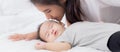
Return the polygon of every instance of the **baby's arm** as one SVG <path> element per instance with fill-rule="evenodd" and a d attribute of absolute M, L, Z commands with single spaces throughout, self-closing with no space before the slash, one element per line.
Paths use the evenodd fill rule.
<path fill-rule="evenodd" d="M 54 51 L 63 51 L 67 50 L 71 48 L 71 45 L 69 43 L 65 42 L 53 42 L 49 43 L 46 43 L 42 44 L 44 43 L 40 44 L 37 43 L 35 46 L 36 49 L 42 49 Z"/>
<path fill-rule="evenodd" d="M 25 34 L 26 35 L 25 38 L 27 40 L 37 39 L 38 37 L 37 32 L 33 32 Z"/>
<path fill-rule="evenodd" d="M 30 32 L 32 33 L 22 34 L 16 34 L 9 36 L 9 39 L 14 40 L 12 41 L 24 40 L 24 39 L 27 40 L 37 39 L 38 35 L 37 37 L 37 32 Z"/>
<path fill-rule="evenodd" d="M 55 42 L 53 43 L 46 43 L 45 45 L 45 49 L 55 51 L 62 51 L 67 50 L 71 48 L 71 45 L 69 43 L 65 42 Z"/>

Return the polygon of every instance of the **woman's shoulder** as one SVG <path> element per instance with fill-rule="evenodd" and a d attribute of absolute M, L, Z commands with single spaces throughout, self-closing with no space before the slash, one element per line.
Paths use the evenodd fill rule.
<path fill-rule="evenodd" d="M 67 27 L 68 29 L 72 29 L 79 28 L 85 25 L 90 25 L 88 24 L 92 22 L 84 21 L 82 22 L 76 22 L 72 24 Z"/>
<path fill-rule="evenodd" d="M 98 22 L 94 22 L 85 21 L 81 22 L 77 22 L 72 24 L 68 27 L 70 29 L 75 28 L 73 29 L 77 28 L 76 29 L 78 28 L 83 29 L 81 28 L 92 27 L 104 27 L 102 26 L 107 27 L 109 26 L 114 27 L 120 27 L 120 25 L 114 23 L 110 23 Z"/>

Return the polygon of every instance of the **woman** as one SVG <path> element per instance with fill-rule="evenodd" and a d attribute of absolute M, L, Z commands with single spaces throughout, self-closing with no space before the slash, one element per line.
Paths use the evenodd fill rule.
<path fill-rule="evenodd" d="M 40 11 L 44 12 L 47 18 L 48 19 L 52 18 L 53 19 L 57 19 L 55 20 L 61 21 L 64 14 L 65 13 L 66 14 L 66 18 L 70 24 L 71 24 L 78 21 L 82 21 L 81 16 L 82 13 L 80 9 L 80 0 L 30 0 L 33 2 L 31 3 L 35 3 L 34 4 Z"/>
<path fill-rule="evenodd" d="M 62 18 L 65 12 L 65 14 L 69 25 L 77 21 L 88 20 L 86 21 L 101 22 L 105 22 L 116 23 L 120 24 L 120 17 L 119 19 L 120 15 L 119 16 L 120 9 L 120 5 L 119 0 L 116 0 L 119 2 L 117 2 L 113 0 L 88 0 L 90 1 L 86 0 L 68 0 L 70 1 L 64 0 L 60 0 L 60 3 L 59 0 L 56 1 L 52 0 L 51 1 L 47 0 L 43 1 L 41 0 L 31 0 L 33 4 L 34 3 L 36 7 L 37 5 L 37 7 L 41 12 L 44 8 L 44 10 L 48 7 L 50 7 L 51 10 L 48 11 L 52 11 L 48 13 L 44 12 L 48 18 L 48 19 L 50 18 L 54 18 L 60 21 Z M 56 7 L 53 6 L 52 8 L 51 4 L 54 5 L 58 6 Z M 49 5 L 46 7 L 44 6 Z M 42 5 L 42 6 L 39 5 L 43 4 Z"/>

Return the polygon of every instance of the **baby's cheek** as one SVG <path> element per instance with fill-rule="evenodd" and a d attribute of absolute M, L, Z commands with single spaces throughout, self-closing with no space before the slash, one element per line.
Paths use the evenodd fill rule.
<path fill-rule="evenodd" d="M 48 37 L 49 42 L 50 41 L 54 41 L 55 39 L 56 38 L 52 35 Z"/>

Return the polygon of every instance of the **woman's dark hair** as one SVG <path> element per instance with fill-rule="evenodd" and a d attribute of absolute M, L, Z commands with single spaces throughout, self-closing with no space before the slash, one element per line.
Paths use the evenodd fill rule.
<path fill-rule="evenodd" d="M 80 0 L 67 0 L 66 3 L 66 19 L 67 19 L 70 24 L 71 22 L 71 24 L 79 21 L 83 21 L 81 16 L 83 15 L 83 14 L 80 7 Z"/>
<path fill-rule="evenodd" d="M 60 0 L 32 0 L 30 1 L 34 4 L 38 4 L 49 5 L 55 5 L 53 4 L 57 5 L 61 5 Z"/>
<path fill-rule="evenodd" d="M 66 0 L 65 7 L 66 15 L 66 19 L 67 19 L 70 24 L 71 22 L 71 24 L 79 21 L 83 21 L 81 17 L 83 14 L 80 8 L 80 0 Z M 32 0 L 30 1 L 34 4 L 39 4 L 52 5 L 53 4 L 54 5 L 55 4 L 61 6 L 63 5 L 60 3 L 60 0 Z"/>

